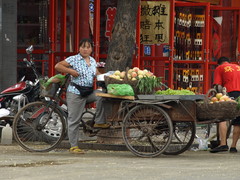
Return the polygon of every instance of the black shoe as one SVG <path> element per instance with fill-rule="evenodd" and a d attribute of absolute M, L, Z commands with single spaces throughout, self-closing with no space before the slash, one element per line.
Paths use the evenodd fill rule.
<path fill-rule="evenodd" d="M 210 150 L 211 153 L 215 153 L 220 152 L 228 151 L 229 147 L 226 145 L 221 145 L 223 146 L 219 146 L 215 148 Z"/>
<path fill-rule="evenodd" d="M 231 147 L 229 151 L 231 153 L 237 153 L 237 149 L 235 147 Z"/>
<path fill-rule="evenodd" d="M 219 146 L 220 144 L 220 140 L 212 140 L 214 141 L 210 141 L 210 148 L 213 149 Z"/>

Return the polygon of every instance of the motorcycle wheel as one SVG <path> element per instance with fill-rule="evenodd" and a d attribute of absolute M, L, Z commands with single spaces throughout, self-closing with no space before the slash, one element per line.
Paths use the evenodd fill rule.
<path fill-rule="evenodd" d="M 13 126 L 13 130 L 15 139 L 22 148 L 28 151 L 33 152 L 47 152 L 57 147 L 61 142 L 64 138 L 66 134 L 66 121 L 63 112 L 57 108 L 54 104 L 48 104 L 44 102 L 34 102 L 28 104 L 21 109 L 16 115 L 14 119 Z"/>

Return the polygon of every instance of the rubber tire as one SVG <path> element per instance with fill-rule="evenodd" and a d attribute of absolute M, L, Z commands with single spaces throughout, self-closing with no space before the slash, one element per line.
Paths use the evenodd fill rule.
<path fill-rule="evenodd" d="M 58 146 L 64 138 L 66 135 L 66 119 L 62 110 L 58 108 L 57 108 L 52 104 L 51 104 L 44 102 L 39 102 L 41 101 L 37 102 L 30 103 L 23 107 L 16 115 L 14 119 L 13 126 L 13 131 L 14 137 L 18 144 L 24 149 L 30 152 L 47 152 L 52 150 Z M 38 129 L 39 125 L 39 121 L 38 120 L 36 121 L 37 117 L 41 116 L 42 112 L 38 112 L 40 113 L 36 115 L 36 110 L 32 115 L 30 110 L 28 115 L 28 117 L 26 111 L 34 108 L 38 109 L 40 107 L 45 108 L 48 106 L 52 109 L 54 109 L 54 115 L 56 115 L 58 120 L 56 121 L 62 126 L 60 127 L 61 131 L 60 133 L 59 131 L 59 136 L 55 138 L 48 141 L 45 137 L 43 133 L 42 129 Z M 39 138 L 38 134 L 43 134 L 41 141 L 41 142 L 46 144 L 46 147 L 42 148 L 37 148 L 41 146 L 33 146 Z M 20 124 L 22 123 L 26 125 L 25 126 L 27 130 L 24 133 L 23 128 L 24 126 Z M 36 135 L 37 134 L 38 135 L 34 137 L 30 137 L 33 135 Z M 31 118 L 28 118 L 29 114 Z M 36 119 L 34 116 L 37 116 Z M 24 137 L 23 139 L 23 135 L 25 135 Z M 30 133 L 31 136 L 29 136 Z M 24 121 L 23 119 L 24 116 Z M 47 141 L 48 143 L 45 142 Z"/>
<path fill-rule="evenodd" d="M 171 141 L 173 133 L 173 128 L 171 120 L 168 114 L 161 108 L 155 105 L 137 105 L 128 112 L 123 121 L 122 128 L 122 133 L 123 139 L 128 149 L 135 155 L 141 157 L 155 157 L 161 154 L 167 148 Z M 158 136 L 160 136 L 160 132 L 165 133 L 163 139 L 165 140 L 164 144 L 160 144 L 162 147 L 155 146 L 159 143 L 154 141 L 160 141 Z M 131 142 L 133 142 L 130 132 L 136 133 L 137 135 L 142 134 L 137 139 L 134 134 L 134 142 L 137 142 L 139 140 L 140 145 L 132 145 Z M 146 111 L 149 111 L 151 115 L 147 115 Z M 156 117 L 159 121 L 155 123 L 156 119 L 153 118 Z M 137 128 L 135 129 L 130 129 L 130 127 Z M 137 114 L 139 115 L 139 119 L 137 119 Z M 164 122 L 164 124 L 160 124 L 160 122 Z M 145 143 L 142 139 L 144 139 L 145 137 Z M 155 135 L 158 138 L 154 138 Z M 147 146 L 144 144 L 148 143 Z M 166 129 L 167 131 L 163 131 Z M 152 125 L 151 123 L 152 120 Z"/>

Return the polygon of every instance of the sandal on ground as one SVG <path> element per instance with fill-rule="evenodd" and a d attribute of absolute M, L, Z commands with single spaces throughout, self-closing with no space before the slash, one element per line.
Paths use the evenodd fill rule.
<path fill-rule="evenodd" d="M 79 148 L 77 147 L 79 146 L 74 146 L 76 147 L 71 147 L 69 151 L 72 153 L 79 154 L 84 154 L 84 151 Z"/>
<path fill-rule="evenodd" d="M 107 123 L 103 123 L 105 124 L 94 124 L 94 128 L 96 128 L 99 129 L 97 128 L 102 129 L 106 129 L 110 128 L 111 125 Z"/>

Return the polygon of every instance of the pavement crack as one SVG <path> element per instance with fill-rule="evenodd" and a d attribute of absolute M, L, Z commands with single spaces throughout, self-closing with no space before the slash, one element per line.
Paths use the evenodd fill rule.
<path fill-rule="evenodd" d="M 33 167 L 48 166 L 57 165 L 68 164 L 68 162 L 64 162 L 52 161 L 41 161 L 37 162 L 23 163 L 22 164 L 18 163 L 18 164 L 16 163 L 8 165 L 0 165 L 0 167 Z"/>

